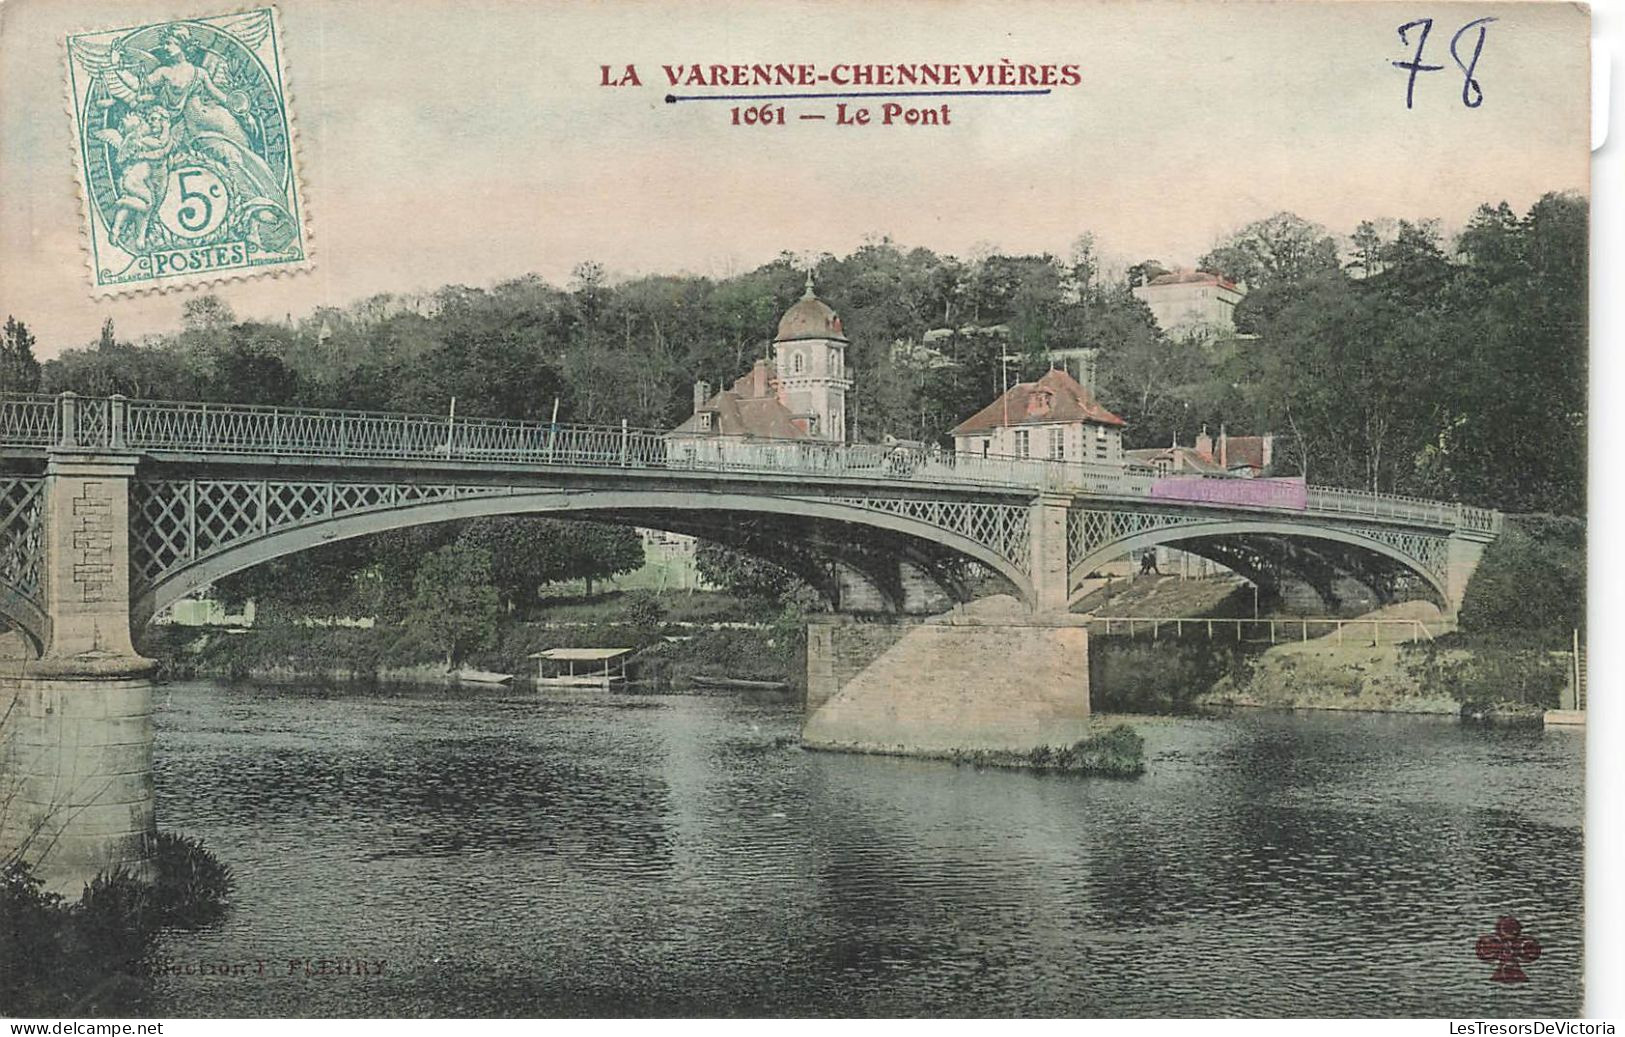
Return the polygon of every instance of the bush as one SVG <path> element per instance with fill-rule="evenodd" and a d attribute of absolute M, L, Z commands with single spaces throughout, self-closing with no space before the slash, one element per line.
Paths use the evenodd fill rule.
<path fill-rule="evenodd" d="M 1465 705 L 1476 708 L 1493 704 L 1514 703 L 1550 709 L 1557 708 L 1569 680 L 1569 658 L 1545 648 L 1483 645 L 1463 648 L 1469 637 L 1446 637 L 1416 644 L 1405 649 L 1406 667 L 1424 688 L 1442 693 Z"/>
<path fill-rule="evenodd" d="M 161 925 L 188 930 L 202 928 L 217 921 L 226 914 L 234 881 L 230 867 L 206 850 L 199 839 L 174 833 L 160 832 L 156 846 L 156 877 L 150 893 Z"/>
<path fill-rule="evenodd" d="M 1531 647 L 1567 649 L 1573 629 L 1584 629 L 1586 578 L 1586 527 L 1583 519 L 1549 515 L 1506 516 L 1502 534 L 1488 546 L 1465 592 L 1459 618 L 1459 628 L 1476 645 L 1481 641 L 1503 646 L 1508 640 Z"/>
<path fill-rule="evenodd" d="M 647 590 L 638 590 L 627 595 L 623 616 L 626 623 L 635 629 L 656 632 L 665 621 L 668 610 L 658 596 Z"/>
<path fill-rule="evenodd" d="M 12 857 L 0 872 L 0 991 L 0 1016 L 39 1016 L 62 1013 L 85 1014 L 103 1010 L 128 1012 L 130 1006 L 124 998 L 139 971 L 136 966 L 163 928 L 197 929 L 219 920 L 227 910 L 232 883 L 231 871 L 194 839 L 163 832 L 154 847 L 155 881 L 149 886 L 122 868 L 95 876 L 75 904 L 47 891 L 26 862 Z"/>
<path fill-rule="evenodd" d="M 957 762 L 980 766 L 1022 768 L 1123 778 L 1136 776 L 1144 772 L 1143 739 L 1130 725 L 1119 724 L 1105 732 L 1090 736 L 1066 747 L 1039 746 L 1025 753 L 1003 750 L 979 750 L 954 752 L 951 757 Z"/>

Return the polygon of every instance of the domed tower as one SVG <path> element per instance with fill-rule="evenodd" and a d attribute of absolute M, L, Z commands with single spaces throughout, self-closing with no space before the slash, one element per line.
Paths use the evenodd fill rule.
<path fill-rule="evenodd" d="M 853 384 L 846 376 L 845 348 L 849 344 L 837 314 L 814 294 L 812 275 L 808 272 L 805 294 L 781 317 L 774 343 L 776 376 L 784 391 L 789 409 L 798 417 L 806 419 L 809 435 L 814 438 L 842 442 L 846 439 L 846 392 Z"/>

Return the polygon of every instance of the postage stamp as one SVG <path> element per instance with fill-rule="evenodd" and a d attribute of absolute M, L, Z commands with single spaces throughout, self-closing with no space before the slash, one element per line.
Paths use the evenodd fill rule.
<path fill-rule="evenodd" d="M 96 294 L 117 294 L 302 268 L 310 261 L 276 13 L 270 7 L 244 12 L 77 34 L 67 37 L 69 81 L 92 286 Z"/>

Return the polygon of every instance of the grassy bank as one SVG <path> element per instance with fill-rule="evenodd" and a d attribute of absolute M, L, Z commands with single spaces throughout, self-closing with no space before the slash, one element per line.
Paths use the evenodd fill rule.
<path fill-rule="evenodd" d="M 1557 707 L 1568 680 L 1568 657 L 1539 646 L 1485 643 L 1483 639 L 1455 633 L 1433 640 L 1399 644 L 1339 643 L 1331 637 L 1268 646 L 1215 644 L 1202 640 L 1151 640 L 1112 636 L 1090 639 L 1091 705 L 1096 712 L 1183 713 L 1214 705 L 1476 715 L 1508 717 Z"/>

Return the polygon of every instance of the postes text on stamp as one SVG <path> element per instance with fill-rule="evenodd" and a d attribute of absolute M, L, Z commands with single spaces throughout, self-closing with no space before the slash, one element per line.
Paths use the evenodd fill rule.
<path fill-rule="evenodd" d="M 69 78 L 93 289 L 100 294 L 112 294 L 298 268 L 308 264 L 308 246 L 275 11 L 267 9 L 72 35 L 67 39 Z"/>

